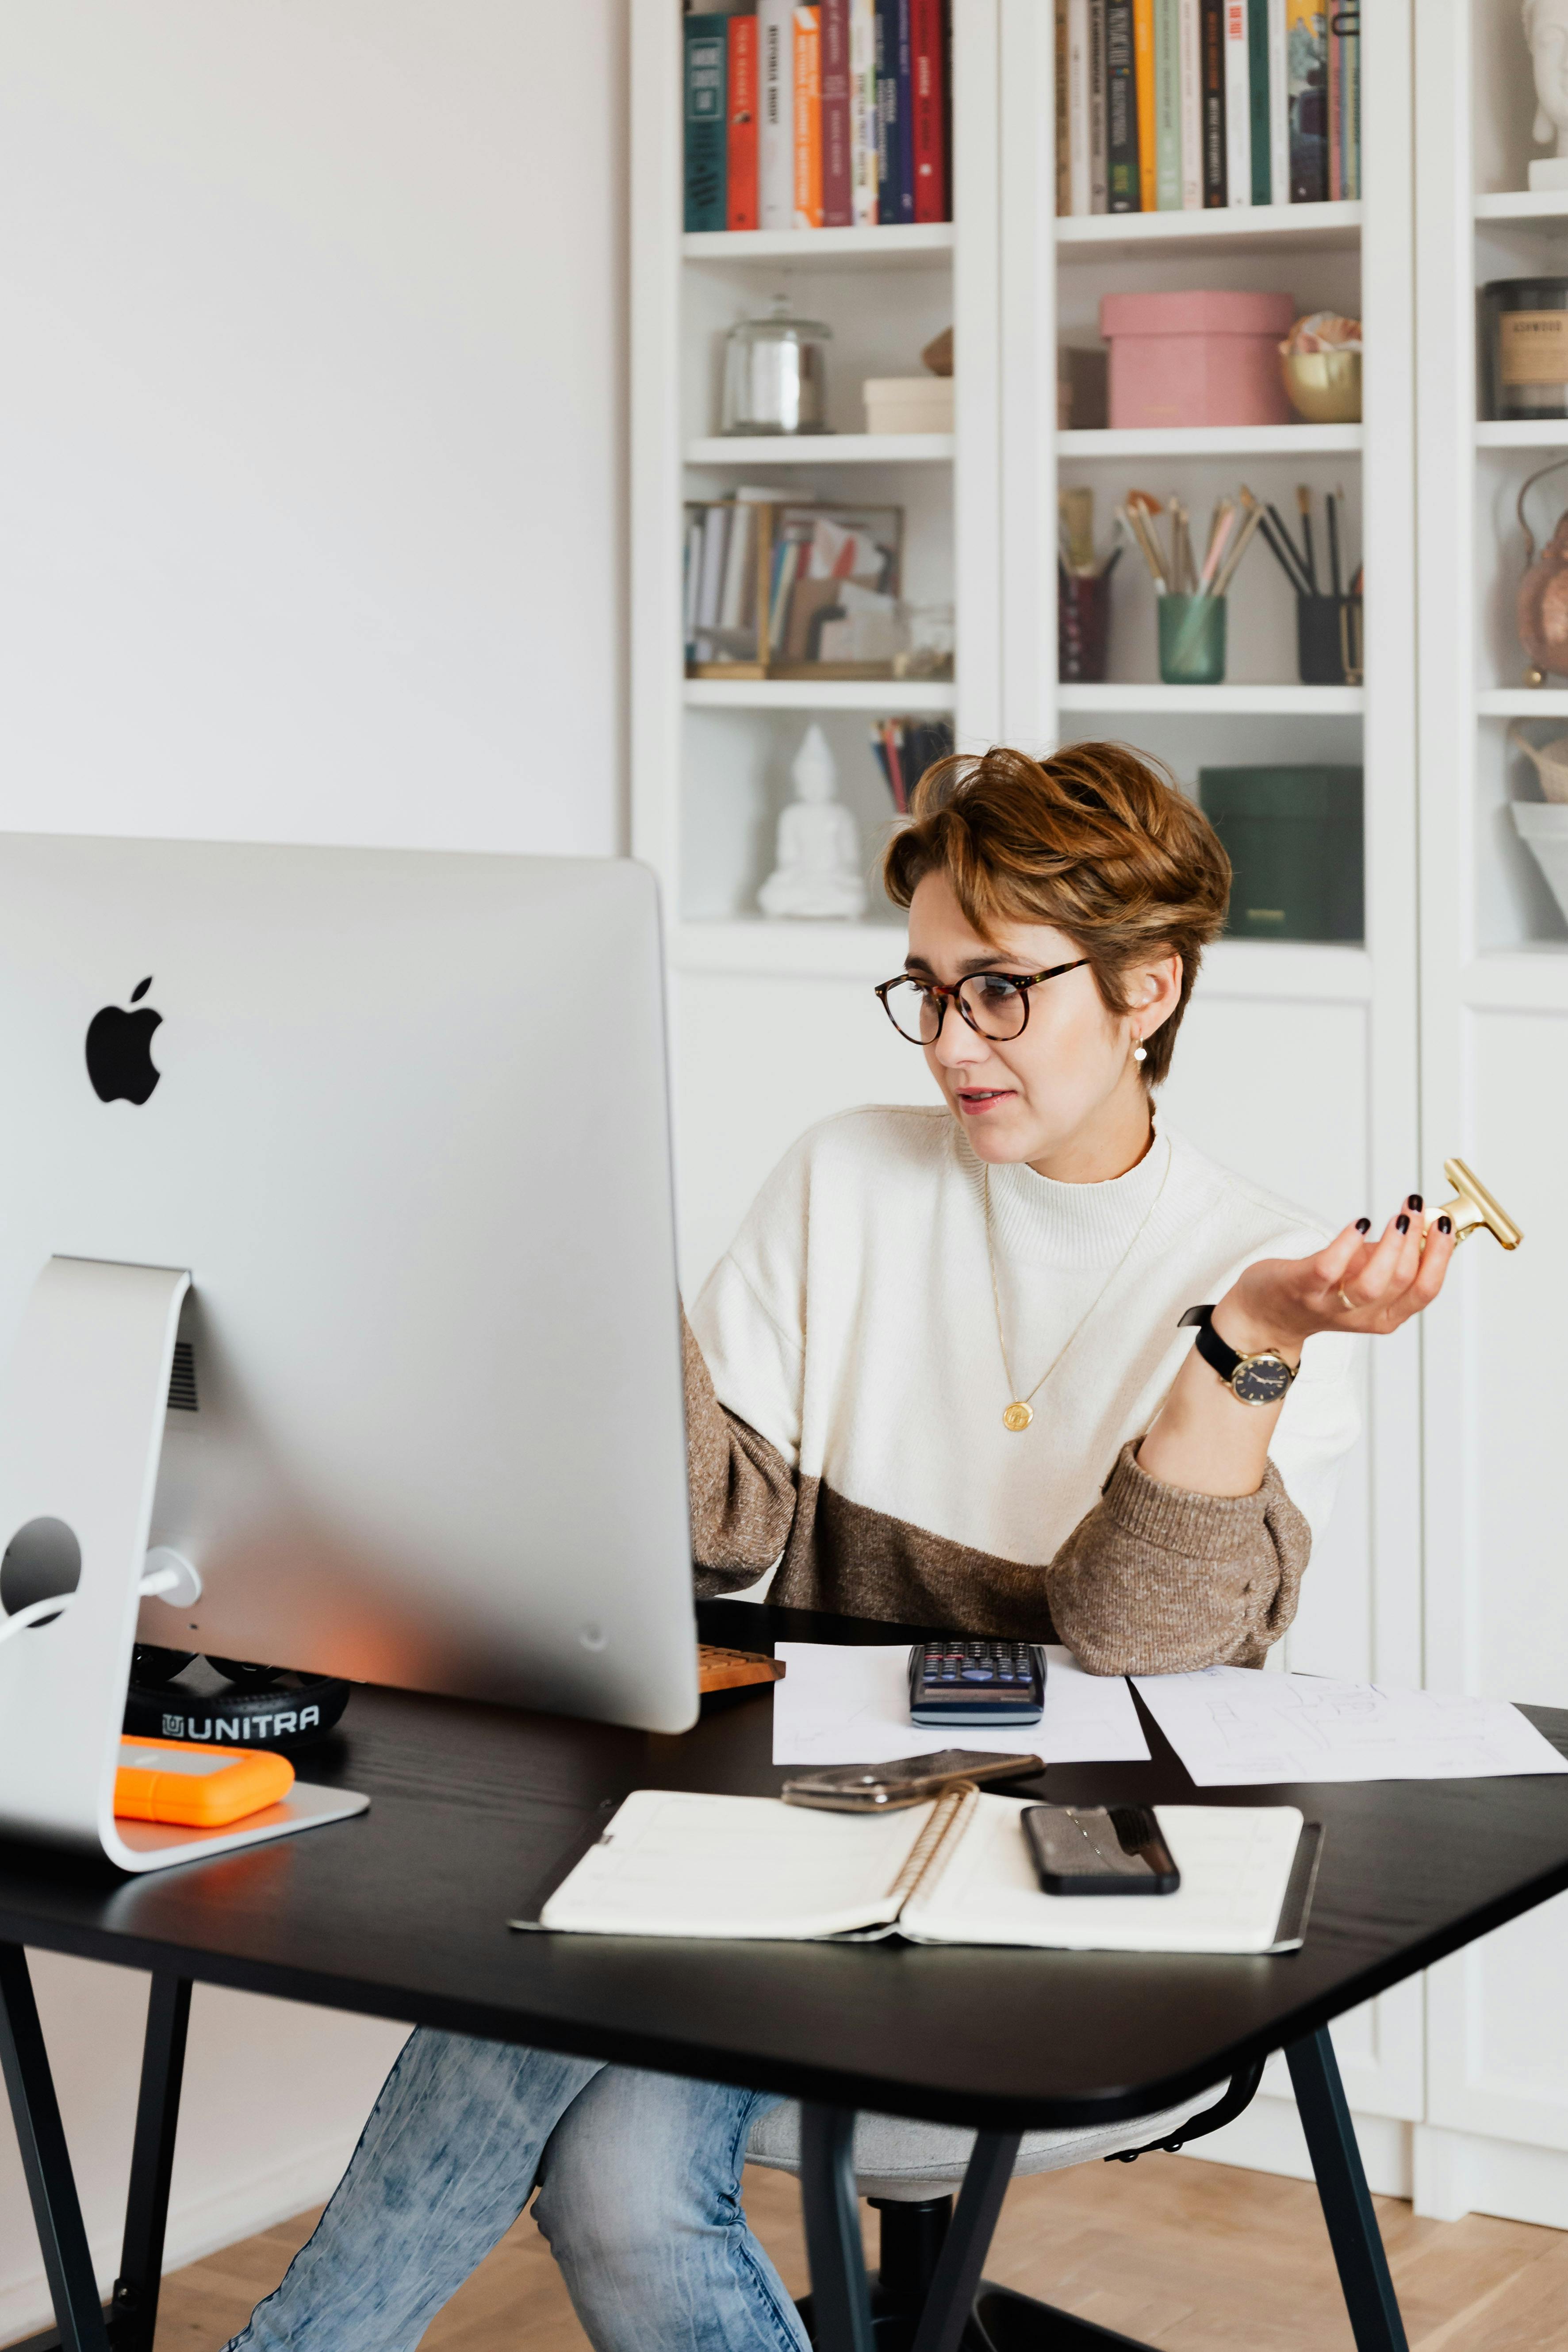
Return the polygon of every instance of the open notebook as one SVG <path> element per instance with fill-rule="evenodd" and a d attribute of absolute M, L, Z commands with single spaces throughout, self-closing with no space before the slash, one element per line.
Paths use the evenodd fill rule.
<path fill-rule="evenodd" d="M 1021 1822 L 1025 1802 L 961 1786 L 921 1806 L 867 1818 L 810 1810 L 773 1800 L 642 1790 L 627 1796 L 605 1831 L 532 1917 L 510 1926 L 601 1934 L 790 1940 L 898 1934 L 918 1942 L 1139 1951 L 1254 1954 L 1294 1948 L 1304 1935 L 1320 1833 L 1294 1807 L 1157 1806 L 1156 1817 L 1183 1877 L 1179 1891 L 1168 1896 L 1048 1896 L 1040 1891 Z"/>

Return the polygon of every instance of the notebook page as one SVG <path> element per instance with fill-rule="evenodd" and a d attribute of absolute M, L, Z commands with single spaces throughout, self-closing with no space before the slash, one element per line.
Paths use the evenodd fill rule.
<path fill-rule="evenodd" d="M 591 1933 L 795 1939 L 826 1936 L 891 1923 L 900 1909 L 894 1884 L 935 1810 L 933 1801 L 882 1815 L 859 1816 L 811 1811 L 773 1800 L 644 1790 L 629 1794 L 604 1833 L 545 1903 L 538 1922 L 542 1927 Z"/>
<path fill-rule="evenodd" d="M 1042 1893 L 1021 1823 L 1025 1801 L 981 1793 L 967 1832 L 938 1875 L 927 1882 L 900 1915 L 900 1932 L 916 1942 L 1019 1945 L 1081 1950 L 1259 1953 L 1273 1944 L 1302 1825 L 1302 1816 L 1295 1807 L 1157 1806 L 1156 1817 L 1182 1875 L 1182 1887 L 1172 1896 L 1051 1896 Z"/>

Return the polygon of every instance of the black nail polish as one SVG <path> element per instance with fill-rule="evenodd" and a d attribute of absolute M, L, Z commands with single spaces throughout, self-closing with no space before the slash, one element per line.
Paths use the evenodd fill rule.
<path fill-rule="evenodd" d="M 1370 1230 L 1371 1220 L 1367 1217 L 1363 1216 L 1356 1220 L 1355 1230 L 1364 1236 Z"/>
<path fill-rule="evenodd" d="M 1395 1230 L 1403 1235 L 1408 1232 L 1410 1221 L 1408 1216 L 1402 1212 L 1395 1221 Z"/>
<path fill-rule="evenodd" d="M 1406 1206 L 1412 1212 L 1418 1213 L 1423 1209 L 1424 1203 L 1422 1195 L 1414 1192 L 1408 1197 Z"/>
<path fill-rule="evenodd" d="M 1451 1234 L 1453 1229 L 1451 1218 L 1446 1214 L 1441 1214 L 1436 1221 L 1437 1231 L 1445 1235 Z"/>

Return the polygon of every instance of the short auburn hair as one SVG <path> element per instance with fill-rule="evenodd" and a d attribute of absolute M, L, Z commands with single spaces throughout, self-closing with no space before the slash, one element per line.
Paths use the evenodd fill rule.
<path fill-rule="evenodd" d="M 943 759 L 924 772 L 913 797 L 910 822 L 892 837 L 883 856 L 883 880 L 889 898 L 908 908 L 920 881 L 933 870 L 945 873 L 968 923 L 989 943 L 1005 919 L 1048 923 L 1067 933 L 1090 965 L 1103 1004 L 1115 1015 L 1129 1012 L 1126 978 L 1131 968 L 1172 952 L 1182 959 L 1181 993 L 1173 1013 L 1148 1040 L 1142 1074 L 1151 1087 L 1163 1082 L 1205 947 L 1223 929 L 1232 876 L 1229 861 L 1214 830 L 1194 802 L 1154 763 L 1119 743 L 1092 741 L 1074 744 L 1042 761 L 1005 747 Z"/>

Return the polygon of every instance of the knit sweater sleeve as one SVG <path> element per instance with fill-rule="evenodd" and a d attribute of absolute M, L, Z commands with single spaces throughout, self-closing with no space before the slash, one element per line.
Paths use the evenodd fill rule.
<path fill-rule="evenodd" d="M 1107 1675 L 1174 1673 L 1221 1664 L 1258 1666 L 1293 1618 L 1311 1543 L 1311 1531 L 1271 1460 L 1257 1493 L 1235 1498 L 1201 1495 L 1162 1484 L 1139 1467 L 1135 1440 L 1124 1445 L 1096 1504 L 1073 1530 L 1046 1570 L 1046 1590 L 1055 1631 L 1089 1672 Z"/>
<path fill-rule="evenodd" d="M 697 1591 L 704 1599 L 743 1588 L 761 1577 L 784 1549 L 795 1517 L 796 1492 L 794 1470 L 783 1454 L 756 1430 L 720 1403 L 701 1350 L 683 1314 L 682 1331 L 691 1534 Z"/>

